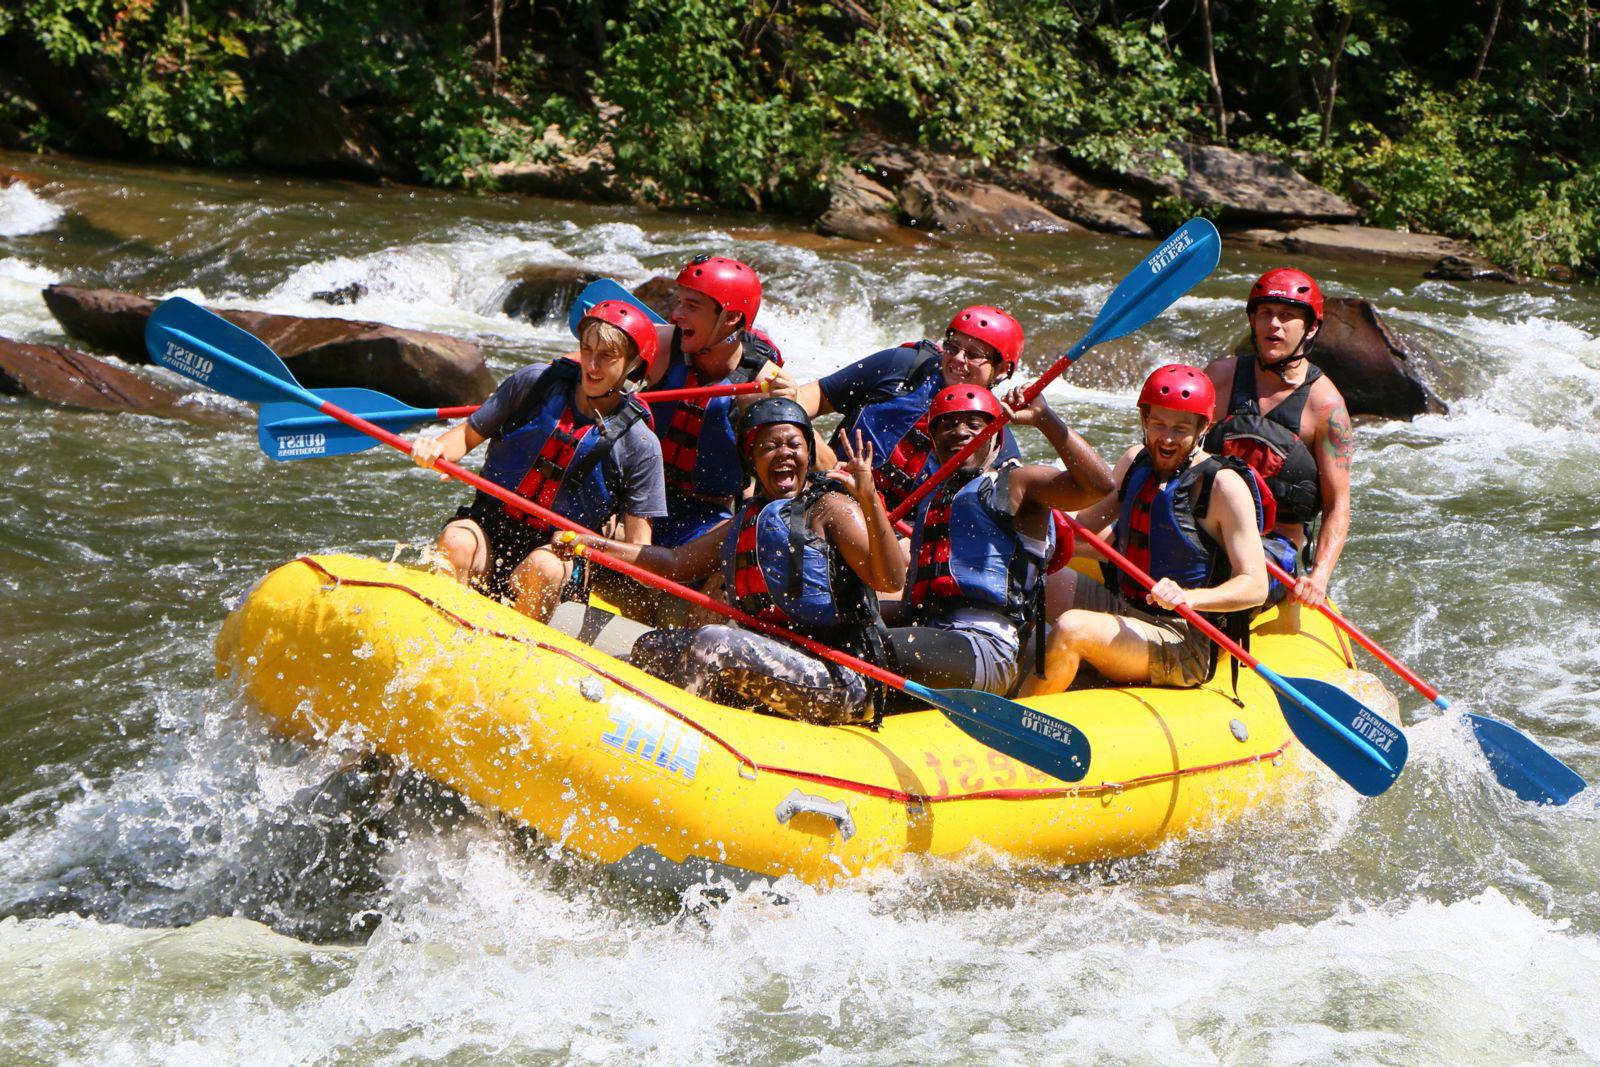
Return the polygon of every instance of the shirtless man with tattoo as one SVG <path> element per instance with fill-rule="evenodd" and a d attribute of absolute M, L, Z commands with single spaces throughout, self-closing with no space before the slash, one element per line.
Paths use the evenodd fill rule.
<path fill-rule="evenodd" d="M 1350 523 L 1350 475 L 1354 437 L 1346 404 L 1334 383 L 1306 358 L 1323 324 L 1324 299 L 1315 281 L 1301 271 L 1283 268 L 1269 271 L 1253 284 L 1247 306 L 1255 354 L 1216 360 L 1206 369 L 1220 397 L 1228 397 L 1226 415 L 1210 432 L 1204 446 L 1209 453 L 1241 457 L 1265 477 L 1277 503 L 1277 525 L 1263 540 L 1268 556 L 1296 577 L 1291 598 L 1316 609 L 1326 603 L 1329 581 L 1346 542 Z M 1300 568 L 1307 542 L 1314 539 L 1309 572 Z M 1268 603 L 1282 599 L 1285 591 L 1274 582 Z"/>

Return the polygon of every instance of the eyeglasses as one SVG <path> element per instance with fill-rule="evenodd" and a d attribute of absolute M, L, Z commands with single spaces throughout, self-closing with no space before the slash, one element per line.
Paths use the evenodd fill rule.
<path fill-rule="evenodd" d="M 951 333 L 946 338 L 941 350 L 945 355 L 958 358 L 968 363 L 989 363 L 996 364 L 1000 362 L 999 356 L 991 350 L 987 350 L 983 343 L 974 339 L 969 339 Z"/>

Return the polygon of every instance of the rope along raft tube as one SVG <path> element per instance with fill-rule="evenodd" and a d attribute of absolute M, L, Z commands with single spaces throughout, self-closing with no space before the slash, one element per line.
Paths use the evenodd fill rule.
<path fill-rule="evenodd" d="M 819 883 L 894 863 L 907 853 L 995 855 L 1055 864 L 1138 854 L 1183 834 L 1301 791 L 1283 787 L 1313 764 L 1296 746 L 1270 689 L 1252 674 L 1242 675 L 1236 704 L 1225 660 L 1209 684 L 1191 691 L 1140 687 L 1078 690 L 1026 702 L 1080 727 L 1095 746 L 1087 778 L 1070 786 L 978 744 L 933 710 L 889 716 L 880 730 L 809 725 L 710 703 L 428 571 L 347 556 L 302 557 L 269 574 L 228 618 L 218 639 L 218 671 L 236 677 L 253 704 L 291 732 L 376 749 L 594 860 L 610 863 L 645 855 L 773 877 L 788 874 Z M 1340 635 L 1318 615 L 1300 636 L 1257 635 L 1253 650 L 1297 674 L 1347 684 L 1355 676 Z"/>

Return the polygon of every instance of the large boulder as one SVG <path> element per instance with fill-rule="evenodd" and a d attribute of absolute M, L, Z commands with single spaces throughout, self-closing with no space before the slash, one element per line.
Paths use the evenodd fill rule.
<path fill-rule="evenodd" d="M 891 191 L 852 167 L 847 167 L 830 182 L 828 207 L 815 223 L 817 230 L 823 234 L 870 242 L 896 239 L 900 232 L 899 209 L 895 196 Z"/>
<path fill-rule="evenodd" d="M 558 316 L 564 320 L 572 304 L 586 286 L 603 276 L 594 271 L 558 265 L 536 265 L 522 268 L 508 277 L 492 299 L 507 316 L 535 322 Z"/>
<path fill-rule="evenodd" d="M 1424 349 L 1392 331 L 1369 300 L 1345 297 L 1327 300 L 1323 327 L 1309 357 L 1338 387 L 1351 414 L 1410 420 L 1419 414 L 1444 414 L 1449 409 L 1438 395 L 1433 384 L 1441 379 L 1440 369 Z M 1247 334 L 1235 348 L 1236 354 L 1253 354 L 1252 340 Z"/>
<path fill-rule="evenodd" d="M 911 174 L 897 192 L 903 221 L 912 226 L 955 233 L 1004 234 L 1031 232 L 1084 232 L 1084 228 L 1061 217 L 1022 196 L 991 183 L 971 180 L 950 174 L 917 172 Z"/>
<path fill-rule="evenodd" d="M 409 177 L 407 169 L 391 157 L 377 124 L 362 113 L 345 104 L 322 96 L 308 96 L 298 106 L 278 108 L 260 121 L 250 150 L 255 161 L 276 169 L 366 180 Z"/>
<path fill-rule="evenodd" d="M 631 290 L 634 296 L 665 319 L 670 312 L 677 284 L 673 277 L 662 275 L 655 275 Z"/>
<path fill-rule="evenodd" d="M 311 318 L 252 311 L 218 310 L 218 314 L 261 339 L 286 361 L 297 379 L 308 388 L 365 387 L 387 392 L 407 404 L 418 406 L 449 406 L 479 403 L 491 393 L 495 382 L 475 344 L 435 333 L 397 328 L 379 323 L 335 318 Z M 156 303 L 133 294 L 57 284 L 44 289 L 45 302 L 70 337 L 114 353 L 131 362 L 149 362 L 143 339 L 144 326 Z"/>
<path fill-rule="evenodd" d="M 1136 163 L 1120 173 L 1119 178 L 1133 188 L 1153 197 L 1177 197 L 1206 210 L 1223 223 L 1277 225 L 1299 221 L 1344 223 L 1357 221 L 1359 213 L 1353 204 L 1303 177 L 1281 160 L 1218 146 L 1181 144 L 1170 146 L 1184 173 L 1180 178 L 1157 173 L 1153 160 L 1148 164 Z"/>
<path fill-rule="evenodd" d="M 110 411 L 130 411 L 171 414 L 182 393 L 155 383 L 94 357 L 63 346 L 29 344 L 0 337 L 0 393 L 31 398 L 47 403 L 86 409 Z"/>
<path fill-rule="evenodd" d="M 1488 262 L 1466 243 L 1443 236 L 1353 225 L 1309 225 L 1288 230 L 1252 229 L 1230 231 L 1224 236 L 1232 243 L 1301 255 L 1366 262 L 1433 265 L 1448 256 L 1488 268 Z"/>
<path fill-rule="evenodd" d="M 1146 239 L 1155 237 L 1154 229 L 1142 218 L 1143 205 L 1140 199 L 1130 194 L 1096 184 L 1071 170 L 1045 160 L 1037 159 L 1021 170 L 988 169 L 984 176 L 994 182 L 1031 199 L 1053 213 L 1092 230 Z"/>

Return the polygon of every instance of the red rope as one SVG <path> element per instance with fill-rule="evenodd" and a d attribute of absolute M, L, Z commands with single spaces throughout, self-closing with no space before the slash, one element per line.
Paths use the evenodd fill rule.
<path fill-rule="evenodd" d="M 754 771 L 774 774 L 911 805 L 974 800 L 1023 800 L 1074 797 L 1094 797 L 1119 793 L 1126 789 L 1280 758 L 1293 742 L 1291 738 L 1272 751 L 1220 762 L 1153 773 L 1120 781 L 1110 781 L 1088 786 L 1066 786 L 1043 789 L 991 789 L 958 794 L 923 794 L 842 778 L 818 772 L 761 764 L 714 731 L 653 694 L 620 677 L 595 662 L 572 651 L 518 635 L 481 627 L 413 588 L 398 583 L 342 578 L 307 556 L 296 560 L 338 585 L 392 590 L 408 595 L 463 629 L 563 656 L 665 712 L 719 745 L 740 763 Z"/>

